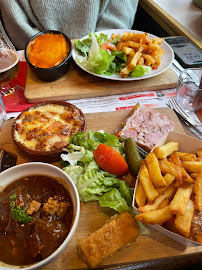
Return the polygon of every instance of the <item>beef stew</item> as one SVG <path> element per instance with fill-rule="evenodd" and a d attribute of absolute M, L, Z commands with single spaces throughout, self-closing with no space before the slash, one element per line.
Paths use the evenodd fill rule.
<path fill-rule="evenodd" d="M 10 184 L 0 192 L 0 261 L 13 265 L 26 265 L 35 263 L 44 259 L 50 255 L 60 246 L 67 236 L 73 224 L 74 219 L 73 204 L 69 191 L 63 185 L 60 181 L 46 176 L 34 175 L 21 178 Z"/>

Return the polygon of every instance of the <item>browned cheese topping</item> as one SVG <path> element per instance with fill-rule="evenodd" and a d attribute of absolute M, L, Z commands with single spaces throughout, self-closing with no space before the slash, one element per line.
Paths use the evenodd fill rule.
<path fill-rule="evenodd" d="M 50 151 L 63 148 L 68 145 L 71 135 L 80 131 L 83 126 L 84 119 L 79 110 L 74 106 L 70 106 L 66 107 L 61 105 L 53 104 L 46 105 L 30 109 L 30 110 L 22 112 L 20 116 L 16 121 L 16 129 L 14 135 L 16 140 L 24 145 L 28 148 L 33 150 L 42 151 Z"/>

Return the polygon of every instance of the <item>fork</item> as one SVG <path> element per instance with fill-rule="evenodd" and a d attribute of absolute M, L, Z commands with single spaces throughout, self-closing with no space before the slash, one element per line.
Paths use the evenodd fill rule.
<path fill-rule="evenodd" d="M 175 98 L 173 97 L 174 98 L 170 98 L 168 102 L 169 107 L 176 110 L 179 114 L 194 126 L 202 126 L 202 123 L 193 118 L 187 114 Z"/>

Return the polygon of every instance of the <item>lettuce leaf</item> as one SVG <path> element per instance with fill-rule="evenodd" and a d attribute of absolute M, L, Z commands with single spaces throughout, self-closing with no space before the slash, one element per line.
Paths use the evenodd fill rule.
<path fill-rule="evenodd" d="M 102 198 L 107 192 L 113 189 L 115 189 L 119 192 L 114 195 L 120 203 L 124 205 L 124 210 L 128 209 L 125 204 L 130 206 L 132 202 L 132 198 L 133 190 L 128 185 L 125 181 L 117 179 L 116 176 L 112 175 L 111 174 L 100 169 L 100 168 L 94 160 L 87 164 L 84 168 L 78 165 L 75 166 L 71 165 L 62 169 L 70 176 L 77 187 L 78 193 L 79 191 L 80 200 L 86 202 L 98 200 L 104 202 L 109 201 L 109 197 L 106 201 L 106 197 Z M 108 197 L 113 196 L 111 195 L 107 195 Z M 112 206 L 107 205 L 110 207 Z M 117 204 L 117 202 L 114 203 Z"/>
<path fill-rule="evenodd" d="M 78 165 L 70 165 L 63 168 L 63 170 L 64 172 L 68 174 L 68 175 L 73 181 L 76 186 L 77 186 L 79 179 L 79 178 L 84 172 L 84 168 Z"/>
<path fill-rule="evenodd" d="M 106 34 L 102 33 L 98 36 L 96 33 L 95 36 L 96 38 L 98 43 L 100 46 L 106 42 L 108 38 L 108 36 Z"/>
<path fill-rule="evenodd" d="M 75 43 L 75 47 L 78 52 L 83 56 L 87 56 L 89 52 L 92 42 L 91 33 L 89 33 L 88 37 L 82 40 L 76 40 Z M 108 36 L 103 33 L 99 34 L 101 35 L 94 34 L 95 38 L 96 38 L 97 42 L 99 45 L 100 46 L 106 42 L 108 37 Z"/>
<path fill-rule="evenodd" d="M 80 146 L 72 145 L 70 147 L 74 148 L 72 149 L 73 151 L 70 150 L 67 154 L 62 153 L 61 156 L 61 158 L 64 160 L 62 161 L 66 161 L 71 165 L 76 165 L 78 161 L 80 161 L 83 157 L 85 153 L 85 148 Z M 77 151 L 74 151 L 75 150 Z"/>
<path fill-rule="evenodd" d="M 121 36 L 122 35 L 118 35 L 118 37 L 113 39 L 114 40 L 109 41 L 113 44 L 116 45 L 119 40 L 120 42 Z"/>
<path fill-rule="evenodd" d="M 116 63 L 114 62 L 110 62 L 108 70 L 105 72 L 103 73 L 109 76 L 113 75 L 115 73 L 116 69 Z"/>
<path fill-rule="evenodd" d="M 90 37 L 90 36 L 86 38 L 81 41 L 82 43 L 89 47 L 89 50 L 92 43 L 92 39 Z"/>
<path fill-rule="evenodd" d="M 82 146 L 86 149 L 91 151 L 95 150 L 98 146 L 99 143 L 102 143 L 108 145 L 112 147 L 116 150 L 121 154 L 123 155 L 124 153 L 124 142 L 120 142 L 118 137 L 114 135 L 109 134 L 101 131 L 95 132 L 89 131 L 87 137 L 85 133 L 80 131 L 80 132 L 77 133 L 72 135 L 70 139 L 70 144 L 79 145 L 77 146 Z"/>
<path fill-rule="evenodd" d="M 106 38 L 107 38 L 106 35 L 103 34 L 96 38 L 96 37 L 92 31 L 91 36 L 92 41 L 88 54 L 88 58 L 85 54 L 85 57 L 79 56 L 76 58 L 79 64 L 83 66 L 86 69 L 94 73 L 101 75 L 109 69 L 109 67 L 110 63 L 114 60 L 115 56 L 111 54 L 111 52 L 107 50 L 100 49 L 100 45 L 105 42 Z M 99 40 L 99 44 L 98 42 Z"/>
<path fill-rule="evenodd" d="M 118 189 L 114 188 L 104 194 L 99 200 L 99 204 L 103 207 L 109 207 L 120 213 L 123 211 L 127 211 L 131 212 L 131 210 L 126 201 L 121 195 L 121 194 Z"/>
<path fill-rule="evenodd" d="M 92 62 L 92 66 L 94 62 L 97 62 L 103 59 L 102 58 L 99 53 L 100 47 L 95 36 L 93 32 L 92 31 L 91 36 L 92 41 L 89 52 L 88 61 L 89 63 Z"/>
<path fill-rule="evenodd" d="M 79 53 L 83 56 L 87 56 L 88 51 L 89 53 L 90 46 L 86 45 L 83 41 L 77 40 L 75 42 L 75 47 Z"/>
<path fill-rule="evenodd" d="M 100 169 L 96 162 L 93 159 L 85 168 L 85 172 L 80 176 L 78 181 L 77 183 L 77 187 L 81 201 L 87 202 L 97 200 L 99 200 L 99 197 L 104 193 L 110 190 L 114 187 L 119 187 L 119 180 L 114 176 L 104 171 L 100 170 Z"/>
<path fill-rule="evenodd" d="M 119 51 L 113 50 L 112 55 L 115 55 L 113 56 L 117 57 L 123 61 L 121 62 L 125 62 L 126 63 L 127 62 L 127 58 L 125 53 L 121 51 Z"/>
<path fill-rule="evenodd" d="M 133 77 L 141 77 L 145 74 L 146 74 L 150 73 L 152 69 L 151 68 L 151 67 L 143 65 L 138 65 L 131 71 L 130 75 Z"/>
<path fill-rule="evenodd" d="M 124 154 L 124 143 L 119 141 L 119 138 L 117 136 L 109 134 L 105 132 L 100 131 L 96 132 L 89 131 L 88 136 L 89 141 L 97 141 L 98 143 L 102 143 L 112 147 L 122 155 Z"/>
<path fill-rule="evenodd" d="M 93 160 L 93 153 L 91 151 L 87 150 L 85 150 L 85 148 L 81 146 L 73 145 L 75 144 L 70 144 L 68 148 L 67 153 L 62 153 L 61 156 L 62 160 L 69 163 L 71 165 L 78 165 L 76 164 L 80 161 L 84 163 L 88 163 Z"/>
<path fill-rule="evenodd" d="M 72 135 L 70 139 L 70 144 L 71 144 L 84 147 L 87 150 L 93 151 L 94 150 L 98 147 L 99 141 L 100 140 L 93 139 L 92 137 L 92 139 L 90 138 L 91 134 L 91 131 L 89 131 L 88 136 L 88 138 L 84 132 L 81 131 L 77 133 Z M 92 133 L 93 135 L 93 132 Z"/>
<path fill-rule="evenodd" d="M 120 181 L 119 191 L 121 195 L 126 201 L 128 205 L 132 205 L 132 199 L 133 193 L 133 189 L 129 187 L 129 185 L 124 181 Z"/>

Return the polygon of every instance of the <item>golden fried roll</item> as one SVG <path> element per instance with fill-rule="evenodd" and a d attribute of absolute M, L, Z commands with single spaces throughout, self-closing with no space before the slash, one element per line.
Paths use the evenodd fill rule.
<path fill-rule="evenodd" d="M 116 251 L 122 248 L 128 244 L 128 243 L 133 241 L 140 233 L 139 228 L 136 222 L 132 216 L 129 212 L 124 212 L 119 215 L 114 215 L 103 227 L 91 234 L 83 240 L 79 242 L 77 247 L 79 256 L 86 262 L 89 267 L 93 268 L 97 266 L 105 259 Z"/>

